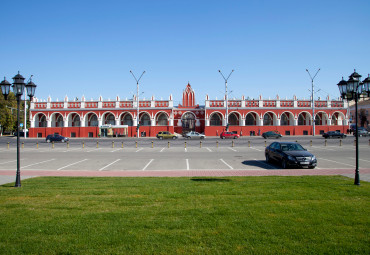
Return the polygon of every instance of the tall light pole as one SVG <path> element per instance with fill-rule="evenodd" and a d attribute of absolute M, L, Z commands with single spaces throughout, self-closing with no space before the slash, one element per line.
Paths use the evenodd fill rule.
<path fill-rule="evenodd" d="M 140 136 L 139 127 L 140 129 L 139 118 L 139 82 L 145 72 L 144 70 L 143 72 L 139 78 L 138 80 L 131 70 L 130 71 L 130 72 L 134 78 L 137 84 L 137 135 L 138 139 Z"/>
<path fill-rule="evenodd" d="M 27 98 L 26 88 L 25 86 L 24 95 L 24 136 L 25 140 L 27 136 L 27 102 L 26 104 Z M 32 79 L 33 75 L 31 75 L 29 79 L 29 82 L 32 82 Z"/>
<path fill-rule="evenodd" d="M 311 95 L 312 112 L 312 131 L 314 137 L 315 135 L 315 109 L 314 92 L 314 80 L 320 70 L 320 68 L 319 68 L 314 76 L 312 77 L 308 69 L 306 69 L 306 70 L 310 77 L 312 86 Z"/>
<path fill-rule="evenodd" d="M 370 97 L 370 75 L 365 79 L 361 83 L 360 78 L 363 76 L 359 75 L 354 69 L 354 73 L 351 74 L 348 81 L 343 80 L 343 76 L 341 81 L 337 84 L 341 94 L 342 98 L 348 101 L 355 100 L 355 111 L 356 127 L 355 131 L 356 143 L 356 161 L 355 178 L 354 185 L 360 185 L 359 168 L 359 154 L 358 137 L 359 139 L 358 132 L 358 98 L 366 98 Z"/>
<path fill-rule="evenodd" d="M 19 114 L 20 110 L 20 103 L 22 95 L 26 86 L 28 97 L 29 95 L 30 101 L 34 95 L 36 87 L 36 85 L 31 81 L 26 84 L 24 82 L 25 78 L 21 75 L 19 73 L 13 77 L 13 91 L 17 99 L 17 171 L 16 178 L 15 187 L 21 187 L 20 170 L 20 152 L 19 148 L 20 142 L 19 138 L 21 137 L 19 136 L 20 130 L 20 118 Z M 4 80 L 0 83 L 2 92 L 6 100 L 9 93 L 10 88 L 10 84 L 4 77 Z"/>
<path fill-rule="evenodd" d="M 225 78 L 225 77 L 220 70 L 218 70 L 219 72 L 222 76 L 225 81 L 225 90 L 226 106 L 226 124 L 225 122 L 226 127 L 226 131 L 228 131 L 229 126 L 228 121 L 228 93 L 227 82 L 229 78 L 230 77 L 234 70 L 232 70 L 227 78 Z"/>

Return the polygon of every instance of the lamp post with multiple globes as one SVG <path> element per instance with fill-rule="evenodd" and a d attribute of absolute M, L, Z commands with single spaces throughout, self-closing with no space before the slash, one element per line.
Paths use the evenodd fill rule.
<path fill-rule="evenodd" d="M 355 139 L 356 151 L 356 161 L 355 178 L 354 185 L 360 185 L 359 168 L 359 154 L 358 137 L 359 139 L 358 132 L 358 99 L 362 98 L 366 98 L 370 97 L 370 75 L 361 82 L 360 79 L 363 76 L 359 75 L 354 69 L 354 72 L 350 75 L 348 80 L 346 82 L 342 76 L 342 80 L 337 84 L 340 92 L 343 99 L 347 99 L 347 101 L 355 100 L 355 118 L 356 124 L 355 133 L 356 141 Z"/>
<path fill-rule="evenodd" d="M 32 82 L 32 78 L 26 85 L 24 82 L 25 78 L 18 72 L 18 74 L 13 77 L 13 83 L 12 88 L 17 100 L 17 169 L 15 187 L 21 187 L 20 170 L 20 152 L 19 148 L 20 144 L 19 136 L 20 132 L 20 119 L 19 115 L 20 109 L 20 102 L 23 94 L 25 86 L 27 90 L 27 95 L 29 96 L 30 100 L 31 101 L 35 93 L 36 85 Z M 4 97 L 6 101 L 9 94 L 11 84 L 4 77 L 4 79 L 0 84 L 2 93 Z"/>

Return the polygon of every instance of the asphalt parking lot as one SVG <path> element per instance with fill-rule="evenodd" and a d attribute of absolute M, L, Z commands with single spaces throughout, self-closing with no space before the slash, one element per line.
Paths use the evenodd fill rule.
<path fill-rule="evenodd" d="M 73 139 L 68 143 L 58 143 L 52 144 L 46 143 L 44 139 L 21 139 L 21 170 L 23 175 L 27 175 L 27 172 L 36 171 L 95 171 L 99 172 L 120 171 L 180 171 L 203 170 L 211 171 L 216 170 L 277 170 L 282 168 L 279 164 L 266 163 L 264 153 L 265 146 L 276 140 L 265 140 L 259 137 L 244 137 L 236 140 L 222 140 L 218 138 L 207 138 L 201 142 L 197 140 L 186 140 L 181 138 L 176 140 L 165 140 L 161 141 L 154 138 L 144 138 L 136 139 L 132 138 L 90 139 Z M 287 141 L 298 141 L 318 158 L 317 170 L 334 169 L 355 169 L 355 149 L 353 136 L 342 140 L 338 139 L 331 139 L 326 141 L 321 137 L 285 137 L 281 139 Z M 16 171 L 16 138 L 2 138 L 0 140 L 0 171 Z M 370 152 L 369 139 L 362 136 L 359 140 L 360 168 L 368 169 L 370 162 Z"/>

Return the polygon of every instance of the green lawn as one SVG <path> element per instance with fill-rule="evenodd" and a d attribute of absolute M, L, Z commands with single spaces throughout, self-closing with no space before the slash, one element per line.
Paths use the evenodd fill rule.
<path fill-rule="evenodd" d="M 46 177 L 23 180 L 21 188 L 13 188 L 12 184 L 0 186 L 0 254 L 370 254 L 370 183 L 362 182 L 360 186 L 355 186 L 352 179 L 339 176 L 305 176 L 303 177 L 238 177 L 216 178 L 82 178 Z"/>

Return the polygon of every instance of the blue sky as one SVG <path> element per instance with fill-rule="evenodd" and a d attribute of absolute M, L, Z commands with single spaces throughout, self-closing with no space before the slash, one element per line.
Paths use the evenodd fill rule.
<path fill-rule="evenodd" d="M 129 71 L 133 71 L 137 76 L 146 71 L 140 83 L 140 90 L 145 92 L 142 96 L 148 98 L 153 95 L 158 99 L 166 99 L 172 93 L 176 105 L 181 99 L 183 90 L 189 81 L 195 91 L 198 103 L 203 104 L 206 93 L 213 99 L 224 97 L 224 80 L 218 72 L 219 68 L 226 76 L 233 69 L 235 70 L 228 82 L 231 98 L 249 97 L 256 98 L 261 94 L 265 98 L 280 96 L 291 98 L 295 95 L 299 98 L 310 97 L 311 82 L 305 68 L 313 74 L 321 68 L 315 80 L 316 90 L 321 89 L 315 97 L 339 97 L 337 85 L 342 76 L 346 77 L 352 73 L 354 68 L 365 77 L 370 70 L 370 32 L 369 12 L 370 0 L 350 1 L 272 1 L 263 0 L 255 1 L 178 1 L 172 0 L 138 1 L 38 1 L 31 1 L 1 1 L 0 6 L 2 12 L 0 50 L 0 76 L 7 76 L 8 81 L 19 71 L 27 78 L 32 74 L 37 85 L 36 98 L 45 99 L 50 95 L 53 100 L 62 100 L 66 94 L 71 98 L 84 96 L 89 100 L 101 96 L 113 99 L 118 95 L 122 98 L 131 98 L 136 91 L 136 83 Z"/>

